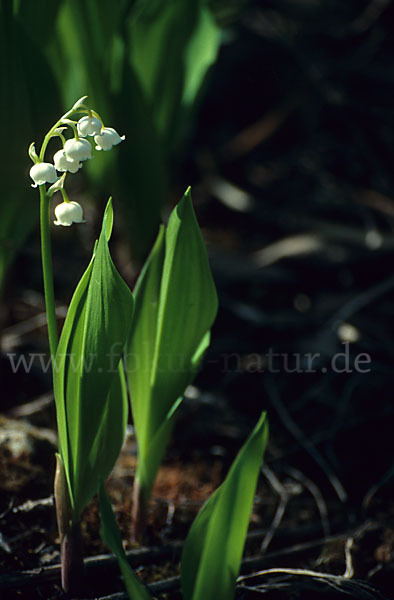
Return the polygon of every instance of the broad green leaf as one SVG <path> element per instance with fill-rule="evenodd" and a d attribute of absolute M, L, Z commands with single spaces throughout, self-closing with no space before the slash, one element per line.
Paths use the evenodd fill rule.
<path fill-rule="evenodd" d="M 73 296 L 62 331 L 56 356 L 54 386 L 58 420 L 60 450 L 68 479 L 74 512 L 77 517 L 96 490 L 99 475 L 104 479 L 113 467 L 120 450 L 127 420 L 127 410 L 125 385 L 118 368 L 130 327 L 133 308 L 132 294 L 113 265 L 109 252 L 108 243 L 112 227 L 112 208 L 110 200 L 105 212 L 101 234 L 92 259 Z"/>
<path fill-rule="evenodd" d="M 128 419 L 128 401 L 127 386 L 122 365 L 119 362 L 118 372 L 114 376 L 109 393 L 102 408 L 101 420 L 98 427 L 94 440 L 88 454 L 86 464 L 87 474 L 93 473 L 105 480 L 108 476 L 113 468 L 120 451 L 125 435 Z"/>
<path fill-rule="evenodd" d="M 186 49 L 184 59 L 185 77 L 182 100 L 182 104 L 187 105 L 191 105 L 196 98 L 200 89 L 206 73 L 216 59 L 220 42 L 221 32 L 215 21 L 211 11 L 205 5 L 201 5 L 199 12 L 198 22 L 196 27 Z"/>
<path fill-rule="evenodd" d="M 147 589 L 133 570 L 130 565 L 123 547 L 120 535 L 113 512 L 112 507 L 105 488 L 102 483 L 99 488 L 99 506 L 101 521 L 101 526 L 100 533 L 103 540 L 116 557 L 123 577 L 127 592 L 130 600 L 154 600 Z"/>
<path fill-rule="evenodd" d="M 157 328 L 152 376 L 155 410 L 151 417 L 154 430 L 158 427 L 168 412 L 174 401 L 181 395 L 194 376 L 198 364 L 194 359 L 195 355 L 214 321 L 217 310 L 217 296 L 209 265 L 206 249 L 194 212 L 189 188 L 181 201 L 172 211 L 166 231 L 166 248 L 160 290 L 160 300 L 157 317 Z M 169 407 L 162 399 L 164 395 L 172 400 Z"/>
<path fill-rule="evenodd" d="M 181 569 L 181 581 L 184 600 L 232 600 L 235 595 L 236 579 L 239 572 L 248 525 L 259 472 L 268 437 L 268 427 L 265 413 L 263 413 L 255 428 L 235 459 L 225 480 L 204 505 L 192 525 L 185 542 L 182 554 Z"/>
<path fill-rule="evenodd" d="M 148 496 L 172 429 L 176 412 L 186 387 L 193 380 L 203 354 L 209 342 L 209 330 L 215 318 L 217 309 L 217 297 L 209 266 L 206 250 L 194 213 L 189 189 L 181 201 L 172 211 L 166 230 L 161 230 L 135 289 L 135 315 L 128 345 L 126 362 L 133 415 L 139 449 L 138 476 L 144 495 Z"/>
<path fill-rule="evenodd" d="M 200 91 L 207 71 L 216 58 L 220 41 L 220 31 L 214 20 L 212 12 L 205 0 L 175 0 L 166 3 L 150 0 L 136 5 L 130 16 L 128 29 L 129 45 L 129 62 L 139 80 L 146 98 L 152 109 L 152 114 L 156 128 L 170 154 L 181 143 L 185 133 L 190 127 L 191 109 Z"/>
<path fill-rule="evenodd" d="M 125 357 L 130 389 L 132 394 L 132 408 L 134 424 L 138 434 L 139 451 L 145 454 L 147 449 L 146 431 L 146 424 L 149 419 L 149 401 L 151 393 L 151 377 L 155 348 L 157 325 L 157 315 L 160 298 L 160 292 L 161 276 L 165 251 L 165 232 L 162 226 L 154 246 L 137 282 L 134 292 L 135 303 L 134 316 L 130 338 Z"/>
<path fill-rule="evenodd" d="M 170 2 L 141 2 L 140 9 L 132 12 L 129 24 L 129 56 L 130 62 L 140 81 L 145 94 L 152 106 L 154 119 L 157 130 L 164 140 L 168 143 L 176 126 L 176 119 L 182 97 L 184 81 L 184 53 L 197 22 L 198 16 L 199 0 L 174 0 Z"/>

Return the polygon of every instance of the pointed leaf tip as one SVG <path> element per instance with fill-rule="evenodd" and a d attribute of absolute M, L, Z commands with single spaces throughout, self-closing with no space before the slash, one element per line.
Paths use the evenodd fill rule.
<path fill-rule="evenodd" d="M 177 214 L 180 219 L 182 219 L 182 217 L 185 213 L 185 211 L 189 211 L 193 215 L 195 220 L 196 220 L 193 204 L 191 192 L 191 186 L 188 186 L 182 198 L 175 207 L 174 213 Z M 197 225 L 197 220 L 196 223 Z"/>
<path fill-rule="evenodd" d="M 103 222 L 103 231 L 105 232 L 105 236 L 108 243 L 111 237 L 113 225 L 113 216 L 112 197 L 110 197 L 107 203 L 104 215 Z"/>

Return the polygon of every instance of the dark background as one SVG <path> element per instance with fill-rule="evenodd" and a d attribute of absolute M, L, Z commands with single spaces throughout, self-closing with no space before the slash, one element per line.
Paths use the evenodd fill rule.
<path fill-rule="evenodd" d="M 331 533 L 373 522 L 379 524 L 379 544 L 393 526 L 393 459 L 394 449 L 393 364 L 394 134 L 394 48 L 393 39 L 394 5 L 391 1 L 278 0 L 213 5 L 224 33 L 217 60 L 210 71 L 194 115 L 180 145 L 171 153 L 165 214 L 191 184 L 197 214 L 208 248 L 220 306 L 205 363 L 189 393 L 169 453 L 187 461 L 198 453 L 219 453 L 228 465 L 263 409 L 269 411 L 270 443 L 265 462 L 279 480 L 288 482 L 294 469 L 321 494 L 327 509 L 327 520 Z M 44 309 L 37 228 L 33 230 L 17 254 L 5 280 L 2 305 L 3 351 L 1 363 L 2 409 L 6 414 L 50 392 L 50 379 L 36 367 L 30 375 L 13 374 L 6 353 L 47 352 L 46 332 L 38 320 Z M 88 225 L 54 233 L 55 284 L 59 306 L 65 306 L 89 257 L 106 198 L 89 196 L 87 180 L 82 178 L 74 184 L 73 199 L 87 200 Z M 126 214 L 120 210 L 112 246 L 117 265 L 131 286 L 140 268 L 121 229 Z M 302 514 L 311 504 L 300 502 L 290 510 L 288 519 L 302 523 Z M 360 373 L 354 361 L 361 352 L 371 358 Z M 318 354 L 312 373 L 305 363 L 307 354 Z M 392 575 L 392 554 L 380 571 Z M 26 203 L 38 201 L 26 183 Z M 42 417 L 42 424 L 52 424 L 53 412 Z M 122 114 L 117 114 L 117 127 L 122 134 Z M 269 353 L 289 357 L 275 357 L 270 367 Z"/>

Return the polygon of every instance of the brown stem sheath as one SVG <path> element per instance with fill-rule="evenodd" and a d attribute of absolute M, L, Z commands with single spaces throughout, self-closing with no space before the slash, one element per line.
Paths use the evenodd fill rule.
<path fill-rule="evenodd" d="M 61 545 L 61 577 L 63 590 L 67 593 L 75 595 L 83 591 L 83 584 L 84 566 L 82 550 L 82 540 L 79 523 L 75 523 L 70 529 L 66 535 L 62 538 Z"/>
<path fill-rule="evenodd" d="M 131 519 L 132 520 L 131 527 L 131 541 L 141 544 L 143 541 L 147 523 L 148 503 L 140 485 L 139 480 L 135 477 L 133 487 L 133 499 Z"/>
<path fill-rule="evenodd" d="M 56 511 L 57 522 L 60 539 L 61 553 L 61 578 L 63 590 L 68 593 L 76 594 L 82 590 L 83 569 L 84 569 L 82 546 L 82 541 L 79 522 L 75 523 L 72 522 L 72 510 L 64 466 L 60 455 L 56 453 L 56 469 L 54 487 Z"/>

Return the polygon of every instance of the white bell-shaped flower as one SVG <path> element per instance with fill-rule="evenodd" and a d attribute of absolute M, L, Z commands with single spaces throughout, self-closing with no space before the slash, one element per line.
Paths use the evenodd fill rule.
<path fill-rule="evenodd" d="M 94 117 L 84 116 L 78 121 L 77 126 L 79 135 L 83 137 L 90 136 L 99 135 L 103 127 L 101 122 L 98 118 Z"/>
<path fill-rule="evenodd" d="M 74 223 L 84 223 L 82 207 L 78 203 L 74 201 L 64 202 L 56 206 L 55 211 L 56 220 L 54 222 L 55 225 L 70 226 Z"/>
<path fill-rule="evenodd" d="M 78 161 L 84 161 L 91 158 L 91 153 L 92 149 L 89 141 L 83 138 L 79 139 L 71 138 L 66 141 L 64 145 L 64 151 L 68 159 Z"/>
<path fill-rule="evenodd" d="M 53 158 L 55 167 L 57 171 L 63 172 L 67 172 L 75 173 L 82 167 L 82 163 L 77 160 L 72 159 L 68 158 L 64 150 L 62 149 L 55 153 Z"/>
<path fill-rule="evenodd" d="M 101 134 L 94 137 L 96 144 L 96 150 L 102 150 L 106 151 L 110 150 L 113 146 L 118 144 L 125 139 L 125 135 L 121 136 L 117 133 L 115 129 L 108 127 L 102 129 Z"/>
<path fill-rule="evenodd" d="M 33 188 L 46 183 L 54 183 L 58 178 L 55 168 L 53 164 L 44 162 L 40 162 L 32 166 L 30 170 L 30 176 L 34 182 L 32 185 Z"/>

